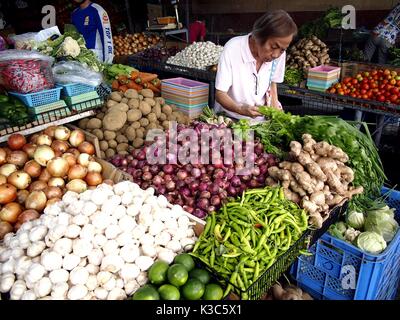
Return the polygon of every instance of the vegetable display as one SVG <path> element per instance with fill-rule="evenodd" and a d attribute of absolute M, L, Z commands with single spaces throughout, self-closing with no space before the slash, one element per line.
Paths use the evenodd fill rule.
<path fill-rule="evenodd" d="M 326 38 L 329 28 L 341 28 L 343 19 L 344 16 L 340 9 L 336 7 L 327 9 L 323 16 L 315 20 L 305 23 L 300 27 L 298 32 L 300 37 L 310 37 L 314 35 L 320 38 Z"/>
<path fill-rule="evenodd" d="M 165 130 L 169 128 L 170 121 L 176 121 L 179 123 L 188 123 L 189 119 L 174 106 L 167 105 L 162 97 L 154 97 L 154 93 L 148 89 L 143 89 L 139 92 L 133 89 L 128 89 L 125 93 L 117 92 L 112 92 L 106 105 L 98 115 L 94 118 L 88 119 L 83 119 L 78 123 L 79 127 L 92 133 L 99 139 L 102 158 L 108 159 L 117 154 L 122 155 L 128 155 L 129 149 L 142 147 L 149 130 L 156 129 Z"/>
<path fill-rule="evenodd" d="M 161 92 L 161 82 L 157 74 L 142 72 L 136 70 L 131 72 L 128 76 L 124 75 L 120 75 L 116 76 L 112 83 L 112 87 L 113 91 L 117 91 L 124 92 L 129 89 L 133 89 L 139 91 L 143 89 L 150 89 L 155 95 L 159 96 Z"/>
<path fill-rule="evenodd" d="M 196 268 L 193 258 L 188 253 L 183 253 L 176 256 L 172 265 L 162 261 L 155 262 L 151 267 L 148 272 L 149 283 L 137 290 L 131 300 L 201 300 L 221 300 L 223 297 L 223 290 L 218 284 L 210 282 L 211 276 L 206 270 Z"/>
<path fill-rule="evenodd" d="M 0 118 L 7 120 L 6 124 L 17 125 L 23 125 L 28 122 L 29 122 L 30 118 L 27 107 L 19 100 L 10 96 L 0 95 Z"/>
<path fill-rule="evenodd" d="M 178 47 L 164 48 L 166 47 L 154 47 L 143 51 L 135 55 L 135 56 L 144 60 L 149 60 L 153 62 L 165 62 L 168 58 L 177 54 L 180 50 Z"/>
<path fill-rule="evenodd" d="M 38 51 L 43 53 L 56 58 L 60 60 L 61 59 L 72 60 L 82 63 L 84 66 L 89 68 L 96 72 L 100 72 L 103 71 L 104 67 L 103 63 L 100 62 L 94 52 L 86 47 L 86 43 L 83 37 L 77 30 L 73 25 L 66 25 L 64 34 L 53 40 L 49 39 L 38 46 Z"/>
<path fill-rule="evenodd" d="M 233 120 L 228 117 L 227 117 L 222 114 L 217 115 L 209 106 L 207 106 L 203 108 L 203 113 L 199 116 L 198 120 L 209 124 L 214 124 L 218 125 L 223 124 L 227 126 L 228 128 L 232 123 L 233 125 Z"/>
<path fill-rule="evenodd" d="M 370 71 L 359 73 L 354 77 L 345 77 L 343 81 L 332 86 L 327 92 L 334 94 L 349 96 L 355 98 L 371 100 L 395 104 L 400 104 L 400 75 L 395 71 L 391 71 L 387 69 L 376 69 Z"/>
<path fill-rule="evenodd" d="M 107 79 L 111 82 L 117 79 L 119 75 L 120 76 L 124 76 L 129 77 L 131 76 L 132 72 L 137 72 L 138 70 L 132 67 L 126 65 L 120 64 L 110 64 L 112 65 L 108 65 L 105 67 L 104 74 L 105 74 Z"/>
<path fill-rule="evenodd" d="M 191 254 L 217 272 L 220 277 L 228 282 L 224 297 L 232 290 L 237 293 L 244 292 L 292 246 L 301 237 L 308 227 L 308 220 L 306 212 L 294 203 L 286 199 L 282 188 L 273 188 L 267 187 L 263 189 L 257 189 L 245 191 L 242 196 L 233 201 L 226 204 L 219 210 L 218 214 L 213 213 L 209 216 L 204 230 L 196 244 Z M 242 294 L 242 298 L 247 299 L 246 294 Z"/>
<path fill-rule="evenodd" d="M 175 65 L 193 68 L 206 70 L 207 67 L 218 64 L 218 62 L 223 50 L 223 47 L 219 45 L 216 45 L 208 40 L 207 42 L 196 42 L 190 45 L 183 50 L 172 57 L 168 58 L 167 63 Z"/>
<path fill-rule="evenodd" d="M 292 86 L 299 86 L 300 84 L 304 79 L 304 72 L 300 69 L 290 68 L 286 68 L 284 78 L 284 83 L 285 83 Z"/>
<path fill-rule="evenodd" d="M 350 199 L 355 195 L 363 193 L 363 187 L 354 188 L 351 185 L 354 179 L 354 171 L 345 165 L 350 158 L 340 148 L 333 146 L 323 141 L 317 143 L 310 134 L 302 134 L 303 145 L 297 141 L 291 141 L 290 146 L 291 150 L 289 154 L 289 160 L 282 162 L 277 166 L 268 168 L 269 177 L 266 183 L 271 186 L 277 185 L 278 183 L 282 185 L 286 198 L 298 204 L 308 212 L 311 224 L 318 228 L 322 227 L 324 221 L 329 218 L 329 212 L 332 208 L 341 203 L 346 199 Z"/>
<path fill-rule="evenodd" d="M 349 210 L 346 215 L 345 222 L 341 221 L 331 226 L 328 231 L 333 236 L 341 240 L 346 241 L 356 246 L 362 250 L 372 254 L 378 254 L 384 251 L 388 244 L 393 240 L 399 229 L 399 224 L 394 218 L 394 209 L 390 208 L 379 198 L 372 202 L 372 206 L 363 212 L 356 211 L 352 209 Z"/>
<path fill-rule="evenodd" d="M 134 34 L 128 34 L 124 36 L 120 35 L 116 36 L 113 36 L 113 40 L 115 48 L 115 56 L 131 55 L 142 51 L 152 47 L 156 45 L 162 41 L 160 37 L 156 35 L 147 35 L 143 33 L 136 33 Z"/>
<path fill-rule="evenodd" d="M 194 147 L 193 151 L 209 157 L 209 164 L 203 164 L 198 162 L 194 164 L 180 162 L 178 155 L 193 142 L 174 140 L 169 131 L 166 134 L 166 143 L 161 140 L 154 142 L 161 147 L 167 146 L 166 155 L 168 159 L 168 164 L 149 164 L 147 154 L 148 146 L 137 150 L 133 150 L 129 156 L 116 156 L 111 159 L 111 163 L 122 170 L 133 176 L 133 181 L 145 189 L 150 186 L 154 186 L 158 193 L 165 195 L 171 203 L 182 205 L 186 211 L 198 217 L 204 219 L 210 213 L 218 209 L 230 197 L 235 197 L 247 189 L 265 186 L 265 181 L 268 175 L 268 167 L 276 165 L 276 157 L 263 152 L 263 146 L 255 141 L 254 148 L 254 153 L 250 154 L 255 164 L 253 169 L 248 169 L 241 175 L 237 175 L 237 170 L 244 169 L 244 164 L 239 162 L 227 164 L 228 158 L 219 157 L 214 153 L 223 154 L 225 146 L 222 140 L 220 146 L 218 141 L 212 140 L 209 147 L 203 146 L 200 142 Z M 219 130 L 218 132 L 224 134 L 224 130 L 232 132 L 223 125 L 209 125 L 204 123 L 194 122 L 192 128 L 197 132 L 199 142 L 203 133 Z M 251 143 L 240 142 L 243 146 L 241 156 L 246 159 L 246 147 L 252 148 Z M 178 135 L 188 128 L 183 125 L 177 125 Z M 215 149 L 219 147 L 219 151 Z"/>
<path fill-rule="evenodd" d="M 0 293 L 10 292 L 10 300 L 123 300 L 132 294 L 148 280 L 146 271 L 151 267 L 156 259 L 171 262 L 178 253 L 182 252 L 184 248 L 194 244 L 196 239 L 189 216 L 178 206 L 171 206 L 163 196 L 155 197 L 153 189 L 143 190 L 137 185 L 128 181 L 113 185 L 103 184 L 94 190 L 89 190 L 79 195 L 74 192 L 67 192 L 62 200 L 46 208 L 44 214 L 37 220 L 24 223 L 15 234 L 8 234 L 0 245 Z"/>
<path fill-rule="evenodd" d="M 269 107 L 262 107 L 259 111 L 269 119 L 259 125 L 251 126 L 255 133 L 260 139 L 266 151 L 277 155 L 282 158 L 286 155 L 282 150 L 288 148 L 290 142 L 300 139 L 303 133 L 311 134 L 313 138 L 319 141 L 324 141 L 334 146 L 341 148 L 349 157 L 348 165 L 354 172 L 354 178 L 353 185 L 357 187 L 361 186 L 365 189 L 362 195 L 354 197 L 354 201 L 360 205 L 371 197 L 373 198 L 379 196 L 381 188 L 386 178 L 380 158 L 376 147 L 370 135 L 366 124 L 362 124 L 367 134 L 362 133 L 357 127 L 335 116 L 293 116 L 288 113 L 281 112 Z M 247 130 L 250 126 L 241 128 Z"/>
<path fill-rule="evenodd" d="M 72 131 L 63 126 L 53 127 L 46 128 L 46 131 L 32 136 L 28 143 L 24 136 L 17 134 L 11 135 L 8 140 L 8 147 L 0 148 L 0 219 L 4 225 L 9 223 L 8 228 L 18 230 L 25 221 L 38 218 L 46 206 L 58 201 L 66 191 L 74 191 L 80 193 L 103 182 L 102 171 L 102 166 L 92 157 L 95 153 L 94 146 L 85 140 L 85 134 L 80 130 Z M 0 233 L 0 240 L 4 237 L 5 233 Z"/>
<path fill-rule="evenodd" d="M 315 36 L 311 36 L 310 38 L 304 38 L 300 40 L 288 50 L 287 59 L 286 57 L 287 64 L 287 68 L 296 69 L 302 70 L 306 76 L 309 68 L 315 67 L 321 65 L 325 65 L 330 63 L 330 58 L 328 52 L 329 50 L 326 44 L 319 39 Z"/>

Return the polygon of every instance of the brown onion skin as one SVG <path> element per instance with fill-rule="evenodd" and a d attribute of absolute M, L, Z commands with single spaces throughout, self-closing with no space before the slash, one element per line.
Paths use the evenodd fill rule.
<path fill-rule="evenodd" d="M 68 191 L 72 191 L 78 193 L 80 193 L 86 191 L 88 188 L 87 184 L 84 180 L 80 179 L 73 179 L 75 180 L 71 180 L 66 186 L 66 189 L 67 187 Z"/>
<path fill-rule="evenodd" d="M 0 240 L 2 240 L 7 233 L 13 232 L 13 226 L 9 223 L 5 221 L 0 221 Z"/>
<path fill-rule="evenodd" d="M 29 196 L 30 192 L 27 190 L 21 190 L 17 192 L 17 202 L 22 205 L 24 205 L 25 202 L 27 197 Z"/>
<path fill-rule="evenodd" d="M 45 181 L 39 181 L 41 180 L 33 182 L 30 186 L 29 189 L 30 192 L 37 191 L 42 191 L 46 189 L 48 185 L 47 184 Z"/>
<path fill-rule="evenodd" d="M 8 138 L 7 142 L 8 146 L 11 150 L 19 150 L 27 143 L 26 139 L 23 135 L 16 133 L 17 134 L 13 134 Z"/>
<path fill-rule="evenodd" d="M 66 152 L 70 147 L 68 143 L 66 141 L 56 140 L 52 142 L 51 148 L 56 152 L 58 151 L 62 153 L 62 154 Z"/>
<path fill-rule="evenodd" d="M 62 156 L 62 158 L 66 159 L 69 165 L 69 167 L 70 167 L 74 166 L 77 162 L 77 160 L 75 156 L 71 153 L 64 153 Z"/>
<path fill-rule="evenodd" d="M 31 160 L 27 162 L 24 167 L 24 171 L 29 174 L 32 178 L 36 178 L 40 176 L 42 172 L 42 168 L 39 163 L 38 164 L 35 160 Z"/>
<path fill-rule="evenodd" d="M 8 223 L 13 224 L 17 222 L 18 218 L 18 216 L 22 213 L 22 209 L 23 210 L 21 205 L 15 202 L 12 202 L 7 204 L 1 209 L 0 214 L 0 219 L 3 221 L 10 222 Z"/>
<path fill-rule="evenodd" d="M 56 128 L 58 127 L 56 126 L 52 125 L 54 126 L 50 126 L 45 129 L 43 133 L 51 137 L 52 138 L 54 137 Z"/>
<path fill-rule="evenodd" d="M 34 134 L 31 136 L 29 141 L 31 141 L 29 142 L 36 145 L 37 143 L 37 139 L 40 135 L 39 133 L 35 133 L 37 134 Z"/>
<path fill-rule="evenodd" d="M 88 172 L 87 168 L 81 165 L 77 164 L 70 168 L 68 172 L 68 179 L 71 180 L 80 179 L 84 179 L 86 176 Z"/>
<path fill-rule="evenodd" d="M 52 138 L 49 136 L 45 134 L 41 134 L 37 139 L 37 143 L 40 147 L 40 145 L 44 145 L 51 146 L 52 142 Z"/>
<path fill-rule="evenodd" d="M 100 185 L 103 181 L 102 175 L 99 173 L 94 172 L 90 172 L 86 174 L 85 180 L 89 186 L 96 186 Z"/>
<path fill-rule="evenodd" d="M 41 175 L 39 176 L 39 180 L 42 181 L 46 182 L 47 183 L 52 177 L 48 170 L 47 169 L 43 169 Z"/>
<path fill-rule="evenodd" d="M 0 186 L 0 204 L 6 204 L 14 201 L 17 197 L 17 189 L 12 185 L 7 183 Z"/>
<path fill-rule="evenodd" d="M 89 142 L 85 141 L 80 144 L 79 143 L 78 150 L 82 153 L 86 153 L 90 155 L 94 155 L 95 154 L 95 150 L 94 145 Z"/>
<path fill-rule="evenodd" d="M 5 175 L 0 175 L 0 185 L 7 183 L 7 177 L 3 176 Z"/>
<path fill-rule="evenodd" d="M 83 131 L 79 129 L 76 129 L 71 132 L 69 139 L 70 144 L 74 147 L 78 147 L 81 143 L 85 141 L 85 135 Z"/>
<path fill-rule="evenodd" d="M 31 182 L 31 177 L 26 172 L 22 171 L 16 171 L 7 178 L 8 183 L 14 185 L 17 189 L 22 190 L 24 190 L 28 188 Z M 21 178 L 23 179 L 21 182 Z"/>
<path fill-rule="evenodd" d="M 12 151 L 7 158 L 7 161 L 8 163 L 16 165 L 18 168 L 22 168 L 28 160 L 28 155 L 23 151 L 19 151 Z"/>
<path fill-rule="evenodd" d="M 46 207 L 54 204 L 62 200 L 60 199 L 62 198 L 55 198 L 48 200 L 46 206 Z"/>
<path fill-rule="evenodd" d="M 25 203 L 25 208 L 28 209 L 33 209 L 39 212 L 43 211 L 46 205 L 47 201 L 46 195 L 45 195 L 44 191 L 33 191 L 28 197 Z"/>
<path fill-rule="evenodd" d="M 66 176 L 69 170 L 69 166 L 67 160 L 63 158 L 59 157 L 56 157 L 49 161 L 47 165 L 47 169 L 52 176 L 53 177 L 62 177 Z"/>
<path fill-rule="evenodd" d="M 18 217 L 18 222 L 21 223 L 21 224 L 26 222 L 29 221 L 38 219 L 40 216 L 39 212 L 36 212 L 38 211 L 31 209 L 30 209 L 23 211 Z"/>
<path fill-rule="evenodd" d="M 0 148 L 0 166 L 6 163 L 7 163 L 7 152 L 3 149 L 5 148 Z"/>
<path fill-rule="evenodd" d="M 80 151 L 78 149 L 74 148 L 69 148 L 71 149 L 68 149 L 66 153 L 71 153 L 76 157 L 74 158 L 78 158 L 80 154 Z"/>
<path fill-rule="evenodd" d="M 65 182 L 63 178 L 51 178 L 48 182 L 48 186 L 51 187 L 57 187 L 61 188 L 65 186 Z"/>
<path fill-rule="evenodd" d="M 61 198 L 63 194 L 61 188 L 55 187 L 47 187 L 44 191 L 45 194 L 48 200 L 50 200 L 54 198 Z"/>
<path fill-rule="evenodd" d="M 37 145 L 36 145 L 32 143 L 27 143 L 22 149 L 28 156 L 31 159 L 33 159 L 34 153 L 36 151 Z"/>

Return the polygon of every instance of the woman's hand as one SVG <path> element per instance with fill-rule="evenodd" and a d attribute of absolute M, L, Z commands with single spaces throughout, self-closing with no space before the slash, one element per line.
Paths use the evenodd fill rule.
<path fill-rule="evenodd" d="M 272 107 L 278 110 L 283 110 L 283 109 L 280 102 L 276 99 L 272 99 L 271 102 L 271 107 Z"/>
<path fill-rule="evenodd" d="M 239 113 L 242 115 L 250 117 L 255 118 L 262 115 L 259 111 L 259 107 L 257 106 L 244 105 L 240 105 L 238 114 Z"/>

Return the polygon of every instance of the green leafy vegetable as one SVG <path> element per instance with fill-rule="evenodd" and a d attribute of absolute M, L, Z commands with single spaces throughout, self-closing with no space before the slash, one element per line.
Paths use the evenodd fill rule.
<path fill-rule="evenodd" d="M 360 249 L 369 253 L 375 254 L 379 254 L 385 250 L 387 246 L 386 242 L 382 236 L 374 232 L 371 232 L 367 231 L 362 233 L 358 236 L 356 240 L 356 244 Z"/>

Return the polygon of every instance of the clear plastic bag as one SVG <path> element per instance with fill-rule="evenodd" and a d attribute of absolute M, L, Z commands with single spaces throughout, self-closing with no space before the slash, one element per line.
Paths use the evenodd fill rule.
<path fill-rule="evenodd" d="M 25 94 L 37 92 L 53 88 L 55 84 L 51 68 L 54 61 L 54 58 L 47 56 L 35 51 L 21 50 L 6 50 L 0 52 L 0 84 L 7 90 Z"/>
<path fill-rule="evenodd" d="M 38 33 L 34 32 L 28 32 L 30 33 L 26 33 L 18 35 L 11 35 L 8 37 L 14 45 L 15 49 L 22 50 L 29 50 L 34 49 L 37 45 L 36 39 L 35 38 Z"/>
<path fill-rule="evenodd" d="M 73 83 L 78 83 L 90 85 L 95 87 L 101 84 L 103 80 L 103 75 L 88 68 L 82 65 L 81 63 L 73 61 L 64 61 L 56 64 L 53 68 L 53 73 L 56 83 L 66 84 Z"/>

